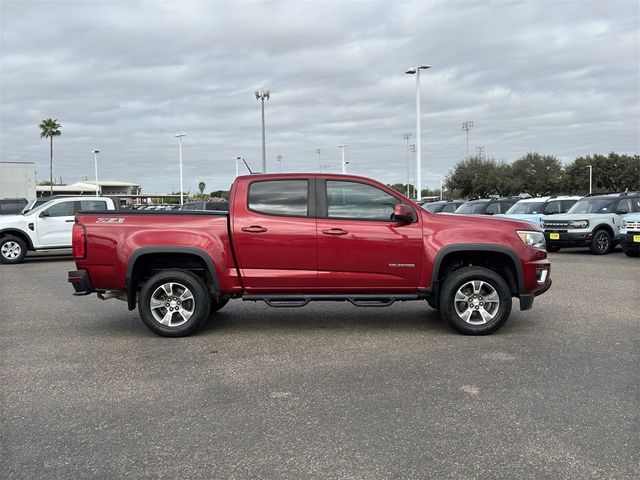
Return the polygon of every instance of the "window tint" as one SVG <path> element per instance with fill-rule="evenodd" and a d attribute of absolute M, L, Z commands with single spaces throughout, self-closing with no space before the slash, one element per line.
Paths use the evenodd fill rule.
<path fill-rule="evenodd" d="M 633 212 L 640 212 L 640 197 L 636 197 L 636 198 L 631 199 L 632 203 Z"/>
<path fill-rule="evenodd" d="M 250 185 L 249 192 L 248 205 L 251 210 L 262 213 L 278 215 L 295 216 L 308 216 L 308 184 L 307 180 L 279 180 L 275 181 L 254 182 Z"/>
<path fill-rule="evenodd" d="M 456 204 L 453 203 L 445 205 L 442 209 L 442 212 L 445 213 L 453 213 L 459 205 L 460 204 Z"/>
<path fill-rule="evenodd" d="M 631 199 L 624 199 L 619 202 L 616 210 L 619 211 L 624 211 L 627 213 L 631 213 L 632 211 Z"/>
<path fill-rule="evenodd" d="M 562 207 L 561 208 L 561 212 L 559 213 L 565 213 L 578 201 L 576 200 L 562 200 L 561 203 Z"/>
<path fill-rule="evenodd" d="M 548 202 L 545 204 L 543 213 L 546 214 L 558 214 L 562 212 L 561 204 L 561 200 L 552 200 Z"/>
<path fill-rule="evenodd" d="M 79 211 L 85 211 L 104 210 L 106 209 L 106 205 L 104 201 L 98 200 L 82 200 L 80 202 Z"/>
<path fill-rule="evenodd" d="M 490 203 L 487 207 L 484 213 L 487 214 L 495 214 L 499 213 L 499 210 L 500 204 L 496 202 L 497 203 Z"/>
<path fill-rule="evenodd" d="M 71 216 L 75 215 L 74 208 L 74 201 L 65 201 L 67 202 L 62 202 L 54 205 L 43 211 L 47 211 L 50 217 Z"/>
<path fill-rule="evenodd" d="M 336 181 L 327 181 L 327 206 L 329 218 L 348 218 L 372 220 L 390 220 L 393 213 L 395 205 L 401 203 L 398 199 L 375 187 L 368 185 L 354 182 Z"/>

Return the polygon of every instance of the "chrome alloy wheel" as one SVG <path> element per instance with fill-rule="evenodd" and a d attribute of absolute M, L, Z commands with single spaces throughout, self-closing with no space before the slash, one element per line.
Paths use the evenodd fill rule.
<path fill-rule="evenodd" d="M 3 243 L 1 249 L 1 255 L 5 258 L 9 260 L 14 260 L 20 256 L 22 252 L 21 246 L 16 242 L 12 241 L 8 241 Z"/>
<path fill-rule="evenodd" d="M 462 285 L 456 292 L 454 302 L 456 312 L 463 321 L 472 325 L 481 325 L 492 321 L 499 311 L 500 303 L 499 295 L 493 286 L 486 282 L 479 280 L 473 280 Z"/>
<path fill-rule="evenodd" d="M 166 283 L 156 288 L 150 299 L 150 309 L 153 316 L 156 321 L 161 324 L 168 327 L 176 327 L 182 325 L 188 321 L 194 313 L 195 307 L 195 300 L 191 291 L 186 287 L 179 283 Z"/>

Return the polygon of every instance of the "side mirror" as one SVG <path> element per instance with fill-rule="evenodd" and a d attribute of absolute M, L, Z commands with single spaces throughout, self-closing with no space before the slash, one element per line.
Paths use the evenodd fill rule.
<path fill-rule="evenodd" d="M 619 209 L 614 213 L 621 215 L 625 215 L 629 213 L 627 210 L 623 209 Z"/>
<path fill-rule="evenodd" d="M 402 204 L 397 204 L 394 208 L 394 212 L 392 218 L 397 221 L 403 223 L 411 223 L 413 220 L 413 210 L 409 206 Z"/>
<path fill-rule="evenodd" d="M 49 210 L 45 210 L 39 214 L 39 217 L 43 218 L 45 217 L 49 217 L 50 215 L 48 211 Z"/>

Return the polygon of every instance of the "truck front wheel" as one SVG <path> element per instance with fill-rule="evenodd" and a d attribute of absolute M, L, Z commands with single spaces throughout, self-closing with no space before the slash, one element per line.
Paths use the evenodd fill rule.
<path fill-rule="evenodd" d="M 210 295 L 200 278 L 186 271 L 180 270 L 166 270 L 156 274 L 146 281 L 139 294 L 138 305 L 140 315 L 145 325 L 155 333 L 161 336 L 172 337 L 186 336 L 196 331 L 207 320 L 210 309 Z"/>
<path fill-rule="evenodd" d="M 7 264 L 15 264 L 22 263 L 27 253 L 27 245 L 21 238 L 9 235 L 3 237 L 0 241 L 0 263 Z"/>
<path fill-rule="evenodd" d="M 445 320 L 455 329 L 463 334 L 476 335 L 489 334 L 499 329 L 507 320 L 511 311 L 512 303 L 511 292 L 506 282 L 499 274 L 488 268 L 471 266 L 457 269 L 449 274 L 444 280 L 440 298 L 440 311 Z"/>

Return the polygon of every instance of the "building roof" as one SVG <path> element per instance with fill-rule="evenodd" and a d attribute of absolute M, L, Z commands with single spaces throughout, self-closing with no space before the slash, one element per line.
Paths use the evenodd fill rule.
<path fill-rule="evenodd" d="M 81 181 L 68 185 L 53 185 L 53 192 L 96 192 L 96 182 Z M 139 184 L 127 182 L 110 180 L 106 181 L 100 181 L 99 179 L 98 184 L 101 187 L 140 187 Z M 51 186 L 47 185 L 36 185 L 36 191 L 51 191 Z"/>

